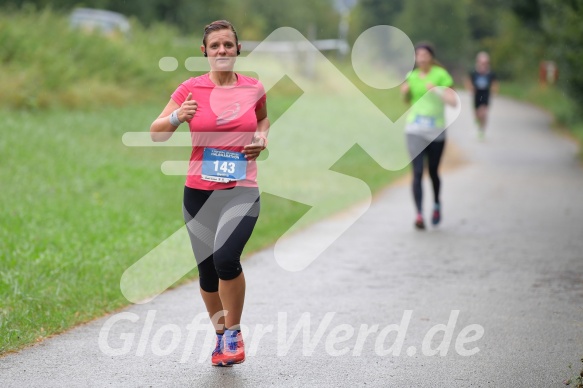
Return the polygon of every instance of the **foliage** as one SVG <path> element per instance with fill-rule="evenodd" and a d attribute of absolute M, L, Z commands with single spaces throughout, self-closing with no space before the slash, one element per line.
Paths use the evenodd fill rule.
<path fill-rule="evenodd" d="M 583 75 L 580 70 L 583 65 L 583 58 L 579 53 L 583 45 L 583 0 L 512 0 L 511 8 L 519 23 L 514 24 L 512 31 L 517 32 L 513 38 L 528 49 L 514 52 L 514 69 L 511 75 L 516 76 L 522 70 L 527 69 L 526 64 L 520 65 L 520 61 L 531 60 L 535 65 L 540 59 L 553 60 L 558 63 L 560 85 L 574 101 L 576 106 L 581 106 L 583 102 Z M 500 34 L 497 38 L 492 40 L 491 45 L 497 45 L 504 41 L 505 34 Z M 581 112 L 577 109 L 577 114 L 581 117 Z M 520 46 L 516 48 L 524 48 Z"/>
<path fill-rule="evenodd" d="M 550 58 L 554 59 L 558 62 L 560 74 L 560 82 L 563 87 L 575 101 L 578 106 L 583 105 L 583 74 L 581 70 L 583 67 L 583 57 L 580 53 L 583 46 L 583 0 L 541 0 L 544 12 L 543 25 L 549 44 L 547 52 Z"/>
<path fill-rule="evenodd" d="M 152 98 L 153 94 L 152 84 L 162 85 L 173 84 L 188 76 L 185 72 L 165 73 L 157 68 L 159 59 L 164 56 L 173 55 L 180 57 L 186 54 L 174 48 L 172 43 L 177 32 L 161 24 L 152 25 L 147 32 L 138 22 L 134 20 L 131 40 L 109 39 L 97 34 L 91 34 L 71 29 L 65 16 L 47 9 L 43 11 L 3 12 L 0 16 L 0 61 L 0 105 L 13 108 L 35 109 L 52 107 L 85 108 L 107 105 L 119 106 Z"/>
<path fill-rule="evenodd" d="M 407 33 L 413 42 L 424 41 L 430 41 L 435 45 L 437 58 L 441 60 L 445 65 L 453 66 L 462 62 L 463 58 L 469 47 L 469 30 L 467 22 L 467 2 L 456 0 L 442 0 L 438 2 L 430 0 L 410 0 L 405 2 L 403 10 L 395 22 L 395 26 Z"/>
<path fill-rule="evenodd" d="M 538 73 L 539 63 L 544 57 L 544 38 L 542 35 L 524 28 L 520 21 L 515 14 L 507 10 L 502 10 L 498 12 L 497 29 L 497 36 L 493 36 L 487 37 L 481 40 L 480 48 L 490 53 L 493 67 L 500 79 L 511 79 L 538 82 Z"/>
<path fill-rule="evenodd" d="M 205 25 L 214 20 L 223 19 L 230 20 L 241 33 L 242 39 L 261 39 L 278 27 L 287 26 L 295 28 L 306 34 L 311 25 L 317 25 L 319 29 L 318 35 L 327 38 L 333 38 L 337 36 L 338 17 L 332 6 L 332 0 L 280 0 L 276 1 L 252 0 L 142 0 L 137 7 L 135 1 L 101 0 L 93 0 L 86 3 L 75 0 L 5 0 L 5 4 L 19 9 L 27 5 L 39 9 L 50 7 L 56 10 L 67 12 L 78 6 L 106 9 L 134 17 L 147 27 L 158 22 L 164 22 L 174 26 L 186 35 L 200 35 Z"/>
<path fill-rule="evenodd" d="M 509 3 L 510 8 L 515 15 L 521 20 L 524 26 L 528 29 L 532 31 L 540 31 L 542 14 L 539 0 L 511 0 Z"/>
<path fill-rule="evenodd" d="M 356 40 L 361 32 L 369 28 L 379 25 L 394 25 L 397 17 L 402 10 L 405 2 L 404 0 L 384 1 L 386 0 L 360 0 L 352 13 L 352 23 L 353 27 L 350 36 L 352 41 Z"/>

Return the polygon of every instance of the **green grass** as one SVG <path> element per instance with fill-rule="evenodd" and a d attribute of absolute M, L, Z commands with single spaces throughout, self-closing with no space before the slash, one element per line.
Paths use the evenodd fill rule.
<path fill-rule="evenodd" d="M 125 303 L 119 292 L 119 276 L 126 267 L 172 229 L 180 227 L 180 220 L 174 215 L 180 211 L 180 187 L 183 179 L 159 175 L 160 153 L 143 150 L 139 153 L 124 146 L 120 141 L 122 133 L 130 128 L 140 130 L 148 128 L 153 113 L 152 108 L 135 108 L 110 108 L 89 113 L 57 110 L 37 114 L 3 111 L 3 135 L 0 141 L 0 152 L 3 156 L 0 168 L 2 219 L 0 223 L 0 293 L 2 301 L 0 323 L 1 338 L 0 351 L 6 351 L 31 342 L 37 337 L 56 332 L 119 307 Z"/>
<path fill-rule="evenodd" d="M 580 110 L 568 96 L 556 86 L 543 86 L 536 83 L 514 82 L 506 81 L 501 83 L 501 94 L 531 103 L 547 111 L 552 114 L 555 120 L 555 126 L 565 131 L 570 134 L 581 144 L 583 144 L 583 117 Z M 583 147 L 580 152 L 580 155 L 583 160 Z"/>
<path fill-rule="evenodd" d="M 92 111 L 71 111 L 60 109 L 38 112 L 2 110 L 3 134 L 0 140 L 0 171 L 2 215 L 0 222 L 0 330 L 0 353 L 16 349 L 128 304 L 119 289 L 121 274 L 131 265 L 182 226 L 181 199 L 184 178 L 160 174 L 160 164 L 166 160 L 188 159 L 188 148 L 128 148 L 120 142 L 124 131 L 145 131 L 164 105 L 159 103 L 119 108 L 108 107 Z M 252 252 L 272 243 L 308 209 L 306 205 L 264 193 L 261 219 L 245 252 Z M 374 188 L 382 187 L 402 172 L 387 172 L 358 147 L 354 147 L 334 166 L 334 170 L 357 176 Z M 275 118 L 290 105 L 294 97 L 270 95 L 270 108 Z M 327 211 L 336 211 L 347 204 L 339 201 Z M 194 270 L 186 278 L 197 276 Z"/>

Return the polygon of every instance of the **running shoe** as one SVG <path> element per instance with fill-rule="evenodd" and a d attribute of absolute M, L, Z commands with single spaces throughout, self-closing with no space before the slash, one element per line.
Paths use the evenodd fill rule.
<path fill-rule="evenodd" d="M 242 336 L 240 330 L 226 330 L 224 335 L 225 341 L 222 360 L 224 366 L 232 365 L 241 363 L 245 361 L 245 355 L 244 344 Z"/>
<path fill-rule="evenodd" d="M 223 338 L 223 334 L 217 334 L 217 339 L 216 346 L 212 353 L 211 360 L 213 366 L 225 366 L 227 365 L 223 365 L 223 356 L 224 358 L 223 351 L 224 343 Z"/>
<path fill-rule="evenodd" d="M 441 219 L 440 205 L 439 204 L 435 204 L 432 216 L 432 225 L 434 225 L 434 226 L 440 223 Z"/>
<path fill-rule="evenodd" d="M 425 226 L 422 215 L 420 214 L 417 215 L 414 225 L 419 230 L 424 230 L 425 228 Z"/>

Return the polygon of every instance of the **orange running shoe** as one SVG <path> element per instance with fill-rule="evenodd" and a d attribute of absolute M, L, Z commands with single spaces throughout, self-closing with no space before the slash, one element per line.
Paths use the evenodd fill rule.
<path fill-rule="evenodd" d="M 213 366 L 226 366 L 224 365 L 223 364 L 223 357 L 224 359 L 223 351 L 224 345 L 223 334 L 217 334 L 217 339 L 216 346 L 212 353 L 211 360 Z"/>
<path fill-rule="evenodd" d="M 245 357 L 244 342 L 240 330 L 226 330 L 224 334 L 224 340 L 225 342 L 222 353 L 223 355 L 222 359 L 223 365 L 230 365 L 237 364 L 241 363 L 245 361 Z"/>

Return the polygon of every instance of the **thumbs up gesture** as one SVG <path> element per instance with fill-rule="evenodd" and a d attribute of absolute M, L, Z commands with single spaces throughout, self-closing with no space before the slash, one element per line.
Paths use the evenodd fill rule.
<path fill-rule="evenodd" d="M 192 93 L 189 93 L 186 99 L 182 104 L 178 112 L 178 116 L 179 120 L 183 122 L 185 121 L 190 122 L 195 114 L 198 108 L 198 104 L 196 100 L 192 100 Z"/>

